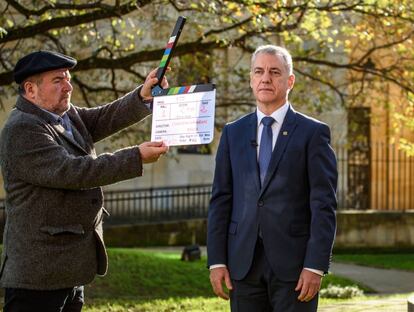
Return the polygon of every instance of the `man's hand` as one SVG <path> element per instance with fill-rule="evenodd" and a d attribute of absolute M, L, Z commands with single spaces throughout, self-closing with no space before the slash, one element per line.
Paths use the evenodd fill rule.
<path fill-rule="evenodd" d="M 210 280 L 214 293 L 218 296 L 226 300 L 230 299 L 229 298 L 229 296 L 223 289 L 223 281 L 224 281 L 227 288 L 227 289 L 232 290 L 232 286 L 229 273 L 227 268 L 225 267 L 221 267 L 217 268 L 211 269 L 210 274 Z"/>
<path fill-rule="evenodd" d="M 295 291 L 300 291 L 300 293 L 298 297 L 298 300 L 307 302 L 309 301 L 319 292 L 321 284 L 322 276 L 319 275 L 315 273 L 305 269 L 303 269 L 299 278 L 299 280 L 297 285 L 295 289 Z"/>
<path fill-rule="evenodd" d="M 151 93 L 151 90 L 154 85 L 157 84 L 158 80 L 156 76 L 156 75 L 158 68 L 156 68 L 151 71 L 147 76 L 143 85 L 140 92 L 140 95 L 143 100 L 151 100 L 153 97 Z M 164 75 L 161 85 L 163 89 L 168 88 L 169 85 L 166 76 Z M 167 71 L 169 71 L 172 69 L 169 67 L 167 67 Z"/>
<path fill-rule="evenodd" d="M 166 146 L 164 142 L 145 142 L 141 144 L 140 143 L 139 147 L 142 163 L 151 163 L 157 161 L 161 155 L 165 154 L 168 150 L 168 146 Z"/>

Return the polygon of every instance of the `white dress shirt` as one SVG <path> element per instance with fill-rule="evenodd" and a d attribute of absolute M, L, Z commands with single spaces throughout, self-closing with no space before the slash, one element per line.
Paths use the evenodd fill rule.
<path fill-rule="evenodd" d="M 284 119 L 289 108 L 289 105 L 287 101 L 285 104 L 271 114 L 269 117 L 274 117 L 272 118 L 276 121 L 271 126 L 273 134 L 272 147 L 272 152 L 274 148 Z M 257 118 L 257 126 L 258 124 L 257 133 L 257 144 L 258 142 L 257 151 L 257 159 L 259 155 L 259 150 L 261 138 L 263 130 L 263 125 L 261 122 L 262 119 L 267 116 L 262 112 L 258 109 L 256 110 Z"/>

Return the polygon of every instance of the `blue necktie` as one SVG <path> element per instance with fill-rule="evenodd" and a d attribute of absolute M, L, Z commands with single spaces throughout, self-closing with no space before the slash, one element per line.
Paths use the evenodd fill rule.
<path fill-rule="evenodd" d="M 272 145 L 273 137 L 272 124 L 276 121 L 271 117 L 265 117 L 260 121 L 263 125 L 263 129 L 259 149 L 259 160 L 260 176 L 262 186 L 266 175 L 269 164 L 271 158 L 272 150 Z"/>
<path fill-rule="evenodd" d="M 69 119 L 68 117 L 64 115 L 63 117 L 59 117 L 58 120 L 57 120 L 60 125 L 63 126 L 63 127 L 68 135 L 73 138 L 73 135 Z"/>

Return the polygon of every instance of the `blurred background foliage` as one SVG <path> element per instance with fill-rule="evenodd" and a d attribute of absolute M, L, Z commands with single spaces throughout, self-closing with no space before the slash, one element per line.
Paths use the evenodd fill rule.
<path fill-rule="evenodd" d="M 123 94 L 142 82 L 149 70 L 159 64 L 166 42 L 179 15 L 187 16 L 187 22 L 171 63 L 172 71 L 168 76 L 171 86 L 204 82 L 216 82 L 218 89 L 216 120 L 218 128 L 229 120 L 250 110 L 255 104 L 249 89 L 249 57 L 258 44 L 272 43 L 286 46 L 293 55 L 297 83 L 292 93 L 292 100 L 316 112 L 340 107 L 345 108 L 375 99 L 375 103 L 390 109 L 395 104 L 383 93 L 392 86 L 397 88 L 400 97 L 404 99 L 402 106 L 395 114 L 395 131 L 408 128 L 414 131 L 414 51 L 412 47 L 414 32 L 414 3 L 410 0 L 278 0 L 199 1 L 179 0 L 73 0 L 2 0 L 0 5 L 0 104 L 5 109 L 5 102 L 16 95 L 17 86 L 13 82 L 12 70 L 17 60 L 29 52 L 40 49 L 56 50 L 77 58 L 78 64 L 72 73 L 75 90 L 74 102 L 78 105 L 92 106 L 109 101 Z M 410 138 L 400 137 L 400 145 L 408 152 L 414 153 L 414 145 Z M 144 135 L 145 124 L 139 132 L 119 134 L 135 140 L 137 133 Z"/>

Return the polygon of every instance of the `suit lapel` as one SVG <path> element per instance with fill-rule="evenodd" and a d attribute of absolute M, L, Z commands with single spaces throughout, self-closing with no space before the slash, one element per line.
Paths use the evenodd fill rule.
<path fill-rule="evenodd" d="M 67 113 L 71 121 L 72 125 L 72 130 L 74 137 L 79 144 L 85 149 L 88 154 L 92 151 L 93 147 L 93 143 L 90 139 L 88 143 L 88 138 L 90 138 L 90 135 L 79 115 L 75 108 L 72 105 L 71 108 Z"/>
<path fill-rule="evenodd" d="M 79 134 L 76 130 L 76 128 L 72 126 L 72 132 L 74 137 L 72 137 L 67 133 L 62 125 L 54 123 L 52 126 L 58 134 L 62 136 L 68 141 L 75 146 L 83 151 L 87 154 L 88 154 L 86 150 L 81 146 L 75 138 L 77 136 L 79 136 Z M 74 134 L 77 133 L 77 135 Z"/>
<path fill-rule="evenodd" d="M 90 149 L 89 145 L 91 145 L 87 142 L 86 138 L 90 137 L 90 135 L 79 115 L 75 108 L 72 106 L 70 110 L 67 113 L 71 121 L 72 125 L 75 130 L 74 135 L 77 141 L 88 150 Z"/>
<path fill-rule="evenodd" d="M 247 134 L 247 145 L 246 149 L 247 153 L 248 172 L 253 172 L 254 182 L 257 190 L 260 191 L 260 180 L 259 169 L 257 159 L 257 116 L 256 112 L 251 114 L 249 120 L 249 124 Z"/>
<path fill-rule="evenodd" d="M 86 150 L 87 152 L 88 148 L 87 145 L 85 141 L 78 130 L 77 127 L 74 126 L 74 124 L 72 124 L 72 133 L 75 140 L 78 144 L 82 146 L 82 148 Z"/>
<path fill-rule="evenodd" d="M 293 134 L 296 127 L 296 113 L 290 106 L 286 115 L 280 130 L 272 155 L 269 165 L 267 173 L 264 180 L 263 186 L 261 190 L 261 194 L 265 190 L 271 178 L 274 174 L 277 169 L 281 159 L 286 149 L 288 143 Z"/>

